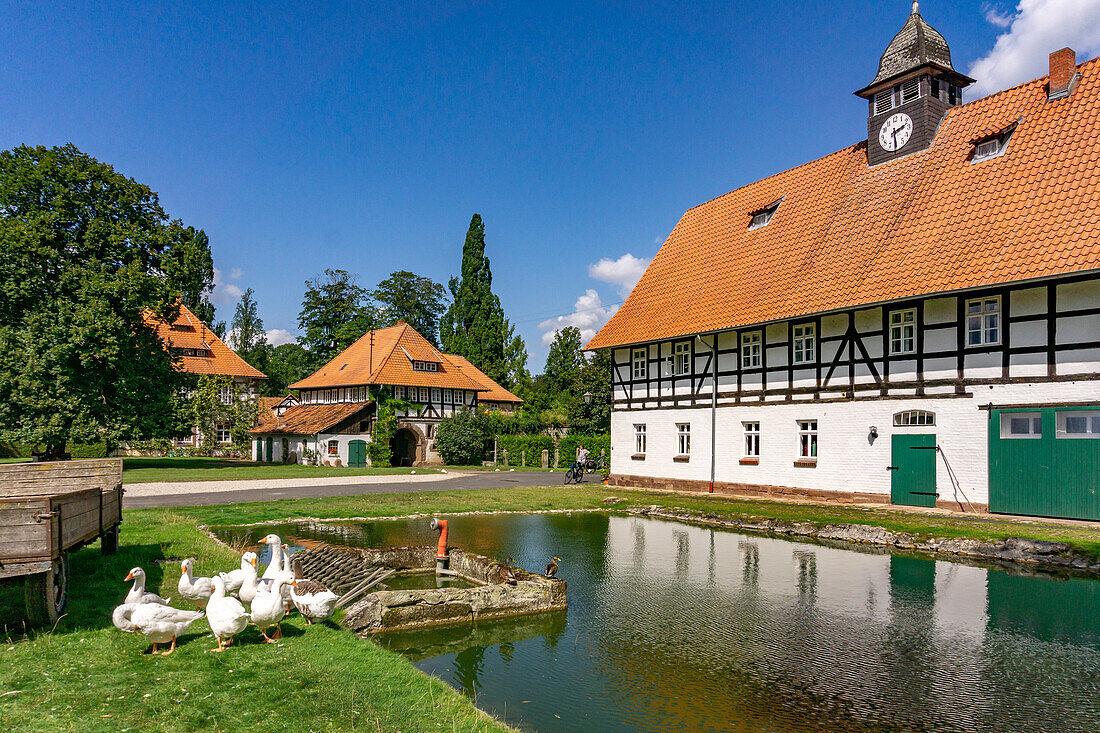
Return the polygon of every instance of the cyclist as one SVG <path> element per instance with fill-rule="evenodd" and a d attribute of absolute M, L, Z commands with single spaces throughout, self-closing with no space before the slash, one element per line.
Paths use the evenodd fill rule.
<path fill-rule="evenodd" d="M 577 451 L 576 460 L 583 468 L 586 464 L 590 452 L 582 445 L 579 445 Z"/>

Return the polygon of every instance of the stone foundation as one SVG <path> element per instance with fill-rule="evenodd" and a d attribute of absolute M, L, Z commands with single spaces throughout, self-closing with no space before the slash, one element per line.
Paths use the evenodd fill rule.
<path fill-rule="evenodd" d="M 347 608 L 340 623 L 359 633 L 372 634 L 384 631 L 408 630 L 448 624 L 469 623 L 479 620 L 563 610 L 567 608 L 566 581 L 515 569 L 515 583 L 504 582 L 507 572 L 504 565 L 489 558 L 451 548 L 448 568 L 479 587 L 379 591 L 368 594 Z M 427 572 L 435 569 L 434 547 L 402 547 L 383 550 L 362 550 L 363 558 L 369 564 L 393 568 L 401 572 Z"/>
<path fill-rule="evenodd" d="M 758 484 L 747 484 L 715 481 L 713 494 L 742 497 L 804 500 L 840 504 L 866 504 L 891 505 L 890 496 L 886 494 L 809 489 Z M 612 474 L 609 479 L 609 485 L 627 488 L 698 493 L 709 493 L 708 481 Z M 975 513 L 988 513 L 988 506 L 984 504 L 965 504 L 953 501 L 937 500 L 936 508 Z"/>

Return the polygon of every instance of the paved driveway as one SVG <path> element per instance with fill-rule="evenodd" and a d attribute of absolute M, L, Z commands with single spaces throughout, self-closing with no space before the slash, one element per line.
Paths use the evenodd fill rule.
<path fill-rule="evenodd" d="M 171 493 L 153 494 L 140 488 L 142 484 L 128 486 L 123 503 L 124 509 L 227 504 L 283 499 L 346 496 L 354 495 L 452 490 L 488 489 L 512 486 L 544 486 L 561 485 L 565 479 L 562 473 L 493 471 L 450 474 L 431 480 L 409 481 L 395 475 L 392 480 L 375 480 L 369 483 L 336 480 L 332 483 L 297 486 L 281 480 L 278 485 L 261 488 L 234 488 L 235 481 L 219 482 L 225 488 L 214 488 L 214 482 L 205 482 L 193 492 L 186 491 L 186 483 L 174 484 Z M 589 474 L 584 483 L 596 484 L 601 480 L 598 474 Z"/>

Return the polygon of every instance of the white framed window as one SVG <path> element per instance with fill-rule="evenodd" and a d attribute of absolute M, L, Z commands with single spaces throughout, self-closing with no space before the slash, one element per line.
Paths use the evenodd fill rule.
<path fill-rule="evenodd" d="M 328 456 L 335 457 L 339 455 L 339 440 L 329 440 L 327 444 L 327 452 Z"/>
<path fill-rule="evenodd" d="M 760 457 L 760 422 L 743 422 L 744 436 L 744 457 Z"/>
<path fill-rule="evenodd" d="M 405 390 L 404 386 L 395 386 L 394 389 L 394 395 L 395 399 L 399 399 L 403 400 L 405 397 Z"/>
<path fill-rule="evenodd" d="M 967 346 L 995 345 L 1000 343 L 1001 326 L 1000 321 L 1000 296 L 967 300 L 966 308 Z"/>
<path fill-rule="evenodd" d="M 916 309 L 907 309 L 889 312 L 889 334 L 890 354 L 895 355 L 916 353 Z"/>
<path fill-rule="evenodd" d="M 632 355 L 632 376 L 634 380 L 646 380 L 648 371 L 647 368 L 647 349 L 634 349 Z"/>
<path fill-rule="evenodd" d="M 216 432 L 217 442 L 223 444 L 231 443 L 232 439 L 230 430 L 228 426 L 223 424 L 216 424 Z"/>
<path fill-rule="evenodd" d="M 818 454 L 818 422 L 815 420 L 803 420 L 798 422 L 799 430 L 799 456 L 805 459 L 816 458 Z"/>
<path fill-rule="evenodd" d="M 643 455 L 646 453 L 647 443 L 647 437 L 646 424 L 634 424 L 635 450 L 635 454 Z"/>
<path fill-rule="evenodd" d="M 690 342 L 681 342 L 675 344 L 674 351 L 674 375 L 679 376 L 688 375 L 690 372 L 690 367 L 691 347 Z"/>
<path fill-rule="evenodd" d="M 429 399 L 429 389 L 425 387 L 419 387 L 419 402 L 424 403 L 428 403 Z"/>
<path fill-rule="evenodd" d="M 1009 143 L 1012 136 L 1012 130 L 1002 133 L 994 137 L 979 141 L 975 145 L 970 163 L 975 163 L 1001 156 L 1006 152 Z"/>
<path fill-rule="evenodd" d="M 1005 439 L 1042 439 L 1042 417 L 1041 412 L 1035 412 L 1005 412 L 1000 414 L 1000 438 Z"/>
<path fill-rule="evenodd" d="M 752 332 L 746 332 L 741 334 L 741 360 L 743 369 L 759 368 L 761 365 L 762 341 L 762 331 L 754 331 Z"/>
<path fill-rule="evenodd" d="M 793 364 L 799 364 L 811 363 L 815 361 L 816 342 L 815 324 L 801 324 L 793 326 L 792 330 L 793 344 Z"/>
<path fill-rule="evenodd" d="M 431 402 L 437 404 L 441 402 L 441 390 L 438 388 L 431 388 Z"/>
<path fill-rule="evenodd" d="M 439 364 L 435 362 L 415 360 L 412 363 L 412 367 L 414 371 L 427 372 L 439 372 Z"/>
<path fill-rule="evenodd" d="M 677 449 L 678 455 L 685 456 L 690 455 L 691 439 L 690 431 L 691 429 L 690 423 L 677 423 Z"/>
<path fill-rule="evenodd" d="M 444 389 L 442 397 L 444 404 L 452 404 L 452 390 L 448 389 Z"/>
<path fill-rule="evenodd" d="M 1061 410 L 1056 413 L 1057 432 L 1056 437 L 1060 439 L 1100 439 L 1100 410 Z"/>
<path fill-rule="evenodd" d="M 894 427 L 929 426 L 935 425 L 935 415 L 933 412 L 921 410 L 909 410 L 894 414 L 893 419 Z"/>
<path fill-rule="evenodd" d="M 762 228 L 770 222 L 782 201 L 778 201 L 763 209 L 758 210 L 752 213 L 749 229 L 750 231 Z"/>
<path fill-rule="evenodd" d="M 224 386 L 219 388 L 218 397 L 220 403 L 227 405 L 232 404 L 233 398 L 233 391 L 232 386 Z"/>

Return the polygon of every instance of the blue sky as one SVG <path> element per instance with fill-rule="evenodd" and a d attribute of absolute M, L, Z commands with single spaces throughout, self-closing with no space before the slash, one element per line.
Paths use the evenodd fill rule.
<path fill-rule="evenodd" d="M 533 371 L 541 371 L 546 356 L 543 334 L 560 322 L 598 327 L 686 209 L 753 180 L 839 149 L 864 137 L 866 105 L 850 94 L 873 78 L 879 55 L 909 13 L 910 2 L 539 3 L 438 1 L 427 3 L 267 3 L 224 10 L 226 4 L 6 3 L 0 11 L 0 146 L 71 143 L 158 191 L 168 214 L 208 231 L 219 271 L 218 312 L 228 320 L 239 291 L 252 286 L 267 328 L 295 332 L 304 280 L 329 267 L 349 269 L 370 287 L 396 269 L 409 269 L 443 282 L 458 271 L 464 234 L 473 211 L 484 216 L 496 292 L 528 343 Z M 1046 73 L 1046 53 L 1069 43 L 1085 58 L 1100 46 L 1100 0 L 1027 0 L 1011 3 L 929 0 L 920 6 L 925 19 L 946 36 L 960 71 L 983 63 L 985 92 Z"/>

